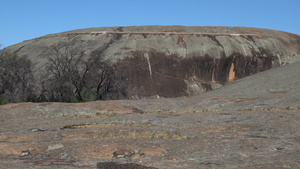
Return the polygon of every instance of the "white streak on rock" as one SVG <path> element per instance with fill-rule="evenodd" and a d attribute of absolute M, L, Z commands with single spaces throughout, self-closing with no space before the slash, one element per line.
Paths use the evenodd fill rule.
<path fill-rule="evenodd" d="M 147 53 L 144 54 L 146 55 L 144 55 L 147 60 L 149 70 L 150 76 L 152 76 L 152 72 L 151 65 L 149 57 Z"/>
<path fill-rule="evenodd" d="M 247 57 L 247 53 L 244 47 L 244 45 L 241 45 L 243 49 L 245 57 L 246 55 Z"/>
<path fill-rule="evenodd" d="M 277 54 L 278 60 L 280 65 L 282 65 L 282 63 L 281 58 L 279 54 Z"/>

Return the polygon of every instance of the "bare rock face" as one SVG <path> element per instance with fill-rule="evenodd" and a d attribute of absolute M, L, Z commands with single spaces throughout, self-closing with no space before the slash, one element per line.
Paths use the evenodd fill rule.
<path fill-rule="evenodd" d="M 21 55 L 28 55 L 32 61 L 37 62 L 37 67 L 43 69 L 44 60 L 39 57 L 42 48 L 58 42 L 69 36 L 74 36 L 79 37 L 84 44 L 86 53 L 97 52 L 115 65 L 116 70 L 124 75 L 130 97 L 138 98 L 143 97 L 174 97 L 195 95 L 207 91 L 212 90 L 230 81 L 254 74 L 275 67 L 300 60 L 300 36 L 284 32 L 253 28 L 231 27 L 195 27 L 173 26 L 141 26 L 137 27 L 122 27 L 94 28 L 78 30 L 49 35 L 27 41 L 8 47 L 8 49 Z"/>

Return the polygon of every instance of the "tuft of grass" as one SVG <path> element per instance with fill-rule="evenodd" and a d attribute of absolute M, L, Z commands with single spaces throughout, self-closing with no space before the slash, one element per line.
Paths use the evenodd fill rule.
<path fill-rule="evenodd" d="M 101 117 L 99 116 L 104 117 L 108 118 L 117 116 L 117 113 L 113 112 L 108 112 L 110 111 L 106 112 L 98 112 L 94 115 Z"/>

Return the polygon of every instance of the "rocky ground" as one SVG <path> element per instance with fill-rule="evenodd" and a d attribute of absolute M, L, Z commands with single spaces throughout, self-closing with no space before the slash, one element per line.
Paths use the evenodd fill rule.
<path fill-rule="evenodd" d="M 300 62 L 297 62 L 253 75 L 230 83 L 216 90 L 192 97 L 169 98 L 134 100 L 102 101 L 72 104 L 62 103 L 24 103 L 4 105 L 0 106 L 0 168 L 299 168 L 300 162 Z"/>

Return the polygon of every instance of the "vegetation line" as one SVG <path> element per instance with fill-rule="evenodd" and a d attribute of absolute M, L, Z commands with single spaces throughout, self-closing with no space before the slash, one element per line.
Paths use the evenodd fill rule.
<path fill-rule="evenodd" d="M 153 35 L 162 35 L 166 36 L 181 35 L 191 36 L 194 35 L 211 35 L 218 36 L 216 35 L 225 36 L 231 36 L 235 37 L 244 36 L 254 36 L 258 37 L 259 35 L 260 37 L 263 35 L 251 34 L 247 34 L 229 33 L 205 33 L 193 32 L 189 33 L 185 32 L 121 32 L 103 31 L 98 31 L 94 32 L 81 32 L 54 34 L 52 34 L 24 41 L 24 42 L 27 41 L 41 39 L 45 38 L 56 37 L 64 35 L 67 36 L 86 35 L 96 36 L 101 34 L 104 35 L 112 34 L 113 35 L 119 34 L 120 35 L 141 35 L 145 36 L 146 34 Z"/>

